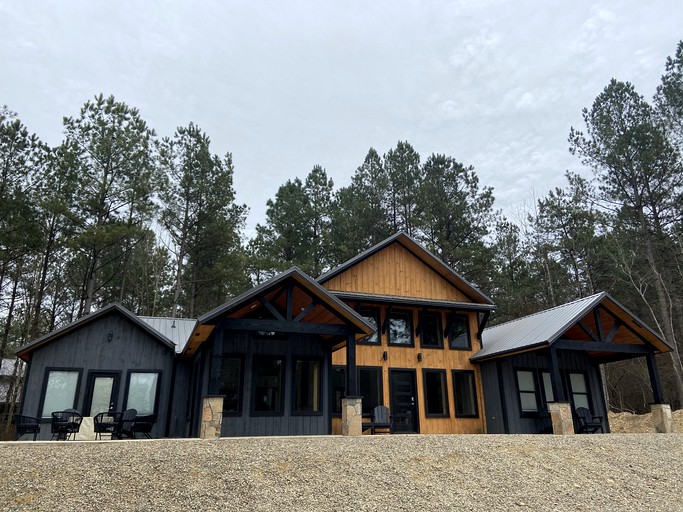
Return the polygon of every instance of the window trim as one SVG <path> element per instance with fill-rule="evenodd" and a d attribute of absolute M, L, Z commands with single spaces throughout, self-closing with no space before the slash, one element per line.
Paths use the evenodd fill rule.
<path fill-rule="evenodd" d="M 79 367 L 46 367 L 45 369 L 43 381 L 41 387 L 41 393 L 38 410 L 38 414 L 36 415 L 40 421 L 44 421 L 51 422 L 51 411 L 49 416 L 42 416 L 47 389 L 47 386 L 50 372 L 54 371 L 71 372 L 77 372 L 78 374 L 76 387 L 74 395 L 74 402 L 72 408 L 78 410 L 78 404 L 80 393 L 80 389 L 82 382 L 82 375 L 85 368 Z"/>
<path fill-rule="evenodd" d="M 377 370 L 379 373 L 379 398 L 378 405 L 385 405 L 384 390 L 384 372 L 383 374 L 384 367 L 380 366 L 363 365 L 359 365 L 356 369 L 357 382 L 359 387 L 359 394 L 360 392 L 360 369 L 368 369 Z M 341 409 L 338 413 L 334 411 L 334 388 L 331 384 L 331 379 L 330 381 L 330 408 L 332 417 L 341 417 Z M 333 365 L 331 372 L 338 370 L 343 370 L 344 374 L 344 390 L 346 383 L 346 373 L 347 369 L 345 365 Z M 365 417 L 368 417 L 368 413 L 363 413 Z"/>
<path fill-rule="evenodd" d="M 454 400 L 454 412 L 456 418 L 480 418 L 476 381 L 476 374 L 474 370 L 457 369 L 453 369 L 452 372 L 453 396 Z M 472 384 L 473 394 L 474 392 L 473 398 L 474 414 L 458 414 L 456 386 L 456 375 L 469 375 Z"/>
<path fill-rule="evenodd" d="M 324 383 L 323 375 L 324 371 L 324 361 L 322 357 L 308 356 L 299 356 L 295 355 L 292 359 L 292 389 L 291 412 L 292 416 L 323 416 L 324 403 L 323 399 L 324 389 L 323 383 Z M 318 402 L 319 411 L 297 411 L 296 408 L 297 387 L 296 376 L 296 364 L 298 361 L 317 362 L 319 363 L 318 387 Z"/>
<path fill-rule="evenodd" d="M 450 412 L 448 390 L 447 373 L 446 369 L 423 368 L 422 373 L 424 400 L 424 409 L 426 418 L 450 418 Z M 428 396 L 427 377 L 428 374 L 437 374 L 441 376 L 441 382 L 444 394 L 443 399 L 444 413 L 429 413 L 428 408 L 429 400 Z"/>
<path fill-rule="evenodd" d="M 250 411 L 249 415 L 253 417 L 281 417 L 285 415 L 286 374 L 286 369 L 287 359 L 285 355 L 269 354 L 253 354 L 251 361 L 251 390 Z M 255 411 L 256 399 L 256 391 L 255 380 L 256 376 L 255 367 L 255 362 L 258 358 L 274 360 L 282 360 L 280 371 L 280 388 L 279 411 L 274 412 L 266 411 Z"/>
<path fill-rule="evenodd" d="M 390 313 L 386 316 L 387 328 L 387 337 L 389 346 L 404 347 L 415 347 L 415 338 L 413 328 L 413 310 L 407 309 L 392 309 Z M 408 321 L 408 331 L 410 338 L 410 343 L 397 343 L 392 341 L 391 332 L 391 319 L 394 314 L 407 315 Z"/>
<path fill-rule="evenodd" d="M 361 393 L 360 384 L 360 373 L 361 369 L 379 371 L 379 376 L 378 383 L 379 381 L 378 397 L 379 399 L 377 405 L 384 405 L 384 387 L 383 368 L 382 366 L 364 365 L 357 365 L 356 371 L 358 390 L 359 394 Z M 368 414 L 372 414 L 372 410 L 368 413 L 361 413 L 366 415 Z"/>
<path fill-rule="evenodd" d="M 91 405 L 93 390 L 91 387 L 98 375 L 116 374 L 113 386 L 119 385 L 119 389 L 113 389 L 113 394 L 115 397 L 115 406 L 114 411 L 118 410 L 118 400 L 120 388 L 122 372 L 121 370 L 101 370 L 88 370 L 87 374 L 83 405 L 83 415 L 86 416 L 86 409 L 90 407 Z M 87 416 L 91 416 L 91 411 L 87 410 Z"/>
<path fill-rule="evenodd" d="M 593 403 L 590 382 L 588 372 L 581 370 L 565 370 L 565 377 L 567 384 L 567 388 L 569 392 L 571 398 L 570 399 L 572 405 L 572 409 L 575 410 L 576 408 L 574 397 L 575 392 L 574 392 L 571 381 L 571 374 L 578 374 L 583 375 L 586 388 L 586 393 L 578 393 L 576 394 L 586 395 L 586 399 L 588 403 L 589 411 L 593 414 L 595 413 Z"/>
<path fill-rule="evenodd" d="M 513 367 L 515 387 L 520 414 L 520 417 L 525 418 L 536 418 L 540 416 L 542 411 L 542 405 L 540 393 L 540 389 L 538 379 L 538 368 L 518 367 Z M 536 407 L 536 411 L 527 411 L 523 410 L 521 395 L 522 392 L 520 388 L 518 372 L 530 372 L 532 376 L 532 380 L 534 385 L 534 392 Z M 526 393 L 532 393 L 529 391 L 523 391 Z"/>
<path fill-rule="evenodd" d="M 420 348 L 427 349 L 437 349 L 444 350 L 444 343 L 442 313 L 438 311 L 421 311 L 419 314 L 419 328 Z M 424 345 L 424 318 L 427 316 L 432 316 L 436 317 L 436 331 L 437 345 Z"/>
<path fill-rule="evenodd" d="M 470 328 L 470 320 L 469 315 L 456 313 L 450 313 L 447 318 L 447 325 L 446 336 L 448 340 L 448 346 L 449 350 L 468 351 L 472 351 L 472 342 Z M 453 318 L 459 318 L 464 319 L 465 331 L 467 342 L 467 347 L 457 347 L 452 345 L 453 341 L 451 338 L 451 330 Z"/>
<path fill-rule="evenodd" d="M 366 340 L 371 337 L 371 335 L 363 338 L 357 341 L 357 345 L 362 345 L 379 346 L 382 344 L 381 335 L 381 312 L 379 307 L 366 306 L 364 305 L 357 308 L 357 312 L 360 316 L 365 317 L 373 316 L 375 318 L 377 329 L 375 334 L 377 335 L 377 341 L 372 342 Z"/>
<path fill-rule="evenodd" d="M 131 375 L 134 373 L 156 373 L 158 374 L 156 386 L 155 399 L 153 412 L 150 414 L 156 416 L 158 415 L 159 408 L 161 384 L 163 375 L 163 371 L 160 369 L 128 369 L 126 377 L 126 384 L 123 403 L 124 405 L 124 410 L 130 409 L 128 403 L 130 387 Z M 140 414 L 144 416 L 148 414 Z"/>
<path fill-rule="evenodd" d="M 229 353 L 221 353 L 221 371 L 222 369 L 222 362 L 223 358 L 232 358 L 240 360 L 240 380 L 238 384 L 238 412 L 230 412 L 222 411 L 222 415 L 225 417 L 239 417 L 243 416 L 244 396 L 245 370 L 245 358 L 244 354 L 227 352 Z M 220 384 L 220 373 L 219 375 L 219 386 Z M 218 390 L 220 394 L 220 386 Z"/>

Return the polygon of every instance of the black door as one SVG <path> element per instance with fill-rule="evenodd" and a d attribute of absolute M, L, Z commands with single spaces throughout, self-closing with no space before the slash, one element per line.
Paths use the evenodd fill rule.
<path fill-rule="evenodd" d="M 389 369 L 391 412 L 394 424 L 393 431 L 396 433 L 418 433 L 417 399 L 416 390 L 416 376 L 414 370 L 407 370 Z"/>
<path fill-rule="evenodd" d="M 120 374 L 117 372 L 110 372 L 97 371 L 89 373 L 88 382 L 84 404 L 84 416 L 94 416 L 101 412 L 115 411 L 117 406 L 117 402 L 119 386 L 119 378 Z"/>

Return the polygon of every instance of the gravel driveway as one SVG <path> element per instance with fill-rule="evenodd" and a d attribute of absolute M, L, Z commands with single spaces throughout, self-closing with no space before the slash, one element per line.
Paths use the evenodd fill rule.
<path fill-rule="evenodd" d="M 0 510 L 171 510 L 256 510 L 260 511 L 395 510 L 683 510 L 683 434 L 615 434 L 571 436 L 467 435 L 390 435 L 356 438 L 328 437 L 266 438 L 238 438 L 209 441 L 175 440 L 80 442 L 36 442 L 0 443 Z"/>

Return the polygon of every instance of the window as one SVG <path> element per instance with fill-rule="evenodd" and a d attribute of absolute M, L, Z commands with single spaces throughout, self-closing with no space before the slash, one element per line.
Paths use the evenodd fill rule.
<path fill-rule="evenodd" d="M 331 399 L 332 409 L 332 414 L 341 415 L 341 407 L 342 399 L 345 395 L 345 389 L 346 371 L 345 367 L 332 367 L 330 391 L 332 395 Z"/>
<path fill-rule="evenodd" d="M 321 360 L 314 360 L 300 359 L 295 361 L 294 370 L 295 382 L 293 412 L 296 414 L 321 414 L 321 402 L 320 398 L 321 386 Z"/>
<path fill-rule="evenodd" d="M 451 315 L 448 320 L 447 332 L 449 341 L 449 346 L 451 349 L 462 350 L 470 350 L 471 348 L 469 332 L 469 324 L 467 316 Z"/>
<path fill-rule="evenodd" d="M 422 347 L 441 348 L 443 347 L 443 339 L 441 325 L 441 314 L 434 312 L 422 312 L 420 320 L 420 343 Z"/>
<path fill-rule="evenodd" d="M 363 307 L 358 309 L 358 313 L 369 323 L 375 327 L 375 333 L 359 341 L 364 343 L 379 344 L 380 340 L 378 329 L 379 324 L 380 326 L 380 314 L 378 309 L 372 308 Z"/>
<path fill-rule="evenodd" d="M 474 375 L 474 371 L 470 370 L 453 370 L 453 380 L 455 407 L 455 417 L 474 418 L 478 417 L 478 407 L 475 383 Z"/>
<path fill-rule="evenodd" d="M 424 369 L 423 374 L 425 397 L 426 417 L 449 417 L 447 391 L 446 374 L 446 370 L 440 370 Z"/>
<path fill-rule="evenodd" d="M 159 376 L 161 372 L 153 371 L 145 371 L 143 372 L 129 372 L 128 377 L 128 384 L 126 405 L 125 409 L 135 409 L 138 415 L 149 415 L 156 414 L 156 402 L 160 381 Z"/>
<path fill-rule="evenodd" d="M 389 318 L 389 344 L 397 345 L 412 346 L 413 344 L 412 327 L 412 316 L 410 311 L 391 311 Z"/>
<path fill-rule="evenodd" d="M 529 370 L 518 370 L 516 373 L 521 409 L 522 413 L 538 413 L 538 406 L 536 381 L 534 372 Z"/>
<path fill-rule="evenodd" d="M 551 381 L 550 372 L 542 372 L 541 374 L 542 378 L 542 382 L 544 391 L 545 404 L 547 409 L 547 402 L 555 402 L 554 395 Z"/>
<path fill-rule="evenodd" d="M 253 366 L 252 370 L 253 378 L 253 395 L 252 410 L 258 415 L 276 415 L 282 413 L 282 404 L 283 398 L 282 391 L 282 387 L 284 379 L 284 362 L 283 358 L 271 357 L 255 356 L 253 360 Z"/>
<path fill-rule="evenodd" d="M 572 401 L 574 409 L 584 407 L 591 410 L 588 389 L 586 379 L 586 375 L 583 373 L 570 373 L 569 377 L 572 396 Z"/>
<path fill-rule="evenodd" d="M 75 408 L 77 394 L 81 372 L 78 370 L 55 370 L 47 369 L 46 373 L 43 404 L 41 416 L 49 418 L 52 412 Z"/>
<path fill-rule="evenodd" d="M 382 367 L 358 367 L 358 387 L 359 395 L 362 396 L 362 412 L 366 414 L 371 414 L 375 406 L 383 404 L 382 381 Z"/>
<path fill-rule="evenodd" d="M 223 414 L 239 415 L 242 411 L 242 402 L 241 398 L 242 394 L 243 360 L 242 356 L 228 355 L 224 355 L 221 362 L 221 368 L 219 378 L 219 385 L 218 394 L 224 395 L 223 406 Z"/>

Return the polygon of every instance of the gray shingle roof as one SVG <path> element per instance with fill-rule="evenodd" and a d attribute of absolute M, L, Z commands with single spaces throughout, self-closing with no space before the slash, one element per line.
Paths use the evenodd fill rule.
<path fill-rule="evenodd" d="M 472 360 L 487 358 L 497 354 L 515 351 L 541 345 L 548 345 L 558 338 L 574 323 L 582 317 L 603 299 L 609 295 L 605 291 L 583 298 L 549 309 L 485 329 L 482 333 L 482 349 L 472 356 Z"/>
<path fill-rule="evenodd" d="M 176 318 L 139 316 L 139 319 L 146 323 L 152 328 L 173 342 L 177 354 L 181 353 L 184 349 L 192 333 L 197 322 L 195 319 Z"/>

